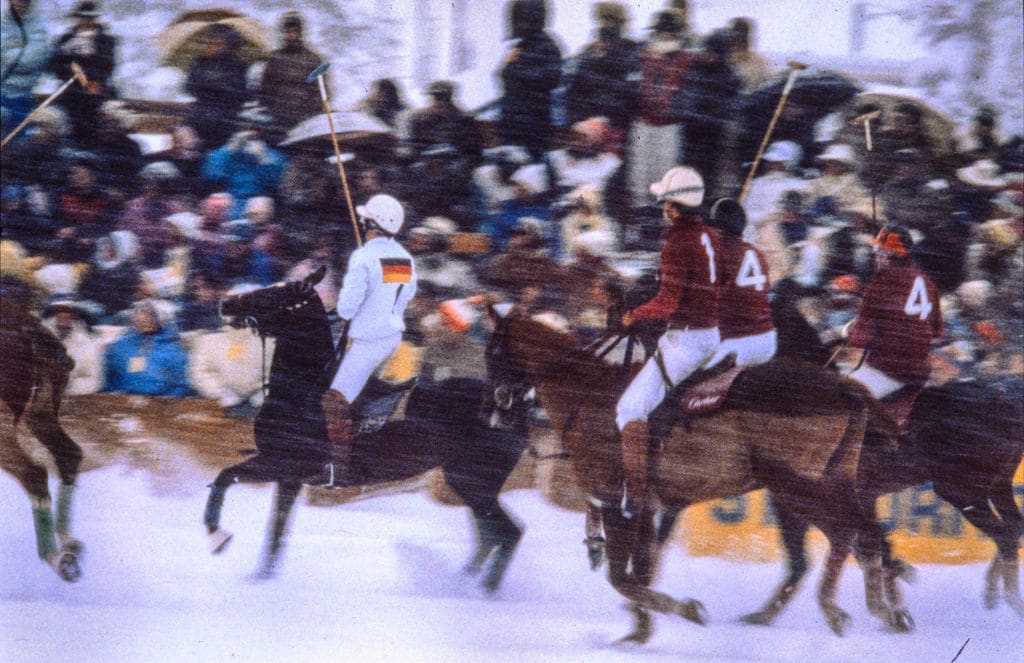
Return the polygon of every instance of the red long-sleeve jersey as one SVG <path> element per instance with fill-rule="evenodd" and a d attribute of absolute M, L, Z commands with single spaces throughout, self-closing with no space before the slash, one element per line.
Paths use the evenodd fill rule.
<path fill-rule="evenodd" d="M 848 335 L 850 346 L 868 349 L 866 364 L 903 382 L 920 386 L 926 382 L 930 373 L 930 342 L 942 334 L 943 326 L 938 292 L 933 283 L 908 261 L 891 264 L 879 272 L 867 288 L 861 307 Z"/>
<path fill-rule="evenodd" d="M 702 222 L 699 217 L 691 216 L 677 222 L 669 229 L 661 256 L 661 280 L 659 292 L 654 298 L 632 311 L 634 320 L 655 319 L 668 319 L 671 326 L 697 329 L 712 328 L 718 325 L 719 292 L 716 260 L 719 244 L 718 234 Z"/>
<path fill-rule="evenodd" d="M 757 248 L 737 237 L 726 235 L 721 236 L 718 262 L 720 286 L 719 315 L 719 327 L 722 339 L 740 338 L 765 333 L 774 329 L 768 298 L 770 288 L 769 273 L 766 259 Z"/>

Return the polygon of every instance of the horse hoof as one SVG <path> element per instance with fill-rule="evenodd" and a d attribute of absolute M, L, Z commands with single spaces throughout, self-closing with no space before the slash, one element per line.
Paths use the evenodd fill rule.
<path fill-rule="evenodd" d="M 907 610 L 903 609 L 893 610 L 889 618 L 890 625 L 893 631 L 901 633 L 909 633 L 915 629 L 915 622 Z"/>
<path fill-rule="evenodd" d="M 843 636 L 851 621 L 850 615 L 839 609 L 835 609 L 835 611 L 829 614 L 827 619 L 829 626 L 834 633 L 839 636 Z"/>
<path fill-rule="evenodd" d="M 211 554 L 216 555 L 222 553 L 227 547 L 233 536 L 230 532 L 222 529 L 218 529 L 208 534 L 208 543 Z"/>
<path fill-rule="evenodd" d="M 918 578 L 916 568 L 905 562 L 898 560 L 895 565 L 895 571 L 896 577 L 909 584 L 914 584 Z"/>
<path fill-rule="evenodd" d="M 677 614 L 688 620 L 700 625 L 706 625 L 707 621 L 707 611 L 701 602 L 693 599 L 679 602 L 677 609 Z"/>
<path fill-rule="evenodd" d="M 63 551 L 55 554 L 51 562 L 54 569 L 62 580 L 73 583 L 78 581 L 81 577 L 82 573 L 76 555 L 69 552 Z"/>
<path fill-rule="evenodd" d="M 83 555 L 84 551 L 84 546 L 81 541 L 73 537 L 67 536 L 62 539 L 61 544 L 61 551 L 73 554 L 80 559 Z"/>
<path fill-rule="evenodd" d="M 770 614 L 764 611 L 759 611 L 745 615 L 740 618 L 741 622 L 752 625 L 767 626 L 771 625 L 774 620 Z"/>
<path fill-rule="evenodd" d="M 492 559 L 490 568 L 482 585 L 488 594 L 492 593 L 496 591 L 500 585 L 515 548 L 515 544 L 502 544 L 495 553 Z"/>
<path fill-rule="evenodd" d="M 635 622 L 634 630 L 630 633 L 617 640 L 615 644 L 624 644 L 629 643 L 644 644 L 648 642 L 653 633 L 652 620 L 650 614 L 645 610 L 640 608 L 634 604 L 631 604 L 628 609 L 633 613 Z"/>
<path fill-rule="evenodd" d="M 597 571 L 604 562 L 604 537 L 590 537 L 583 543 L 587 543 L 587 559 L 590 563 L 590 571 Z"/>

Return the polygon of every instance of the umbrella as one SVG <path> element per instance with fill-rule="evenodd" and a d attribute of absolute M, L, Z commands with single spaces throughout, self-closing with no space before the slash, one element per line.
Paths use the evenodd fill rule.
<path fill-rule="evenodd" d="M 856 95 L 861 89 L 848 78 L 830 71 L 803 73 L 797 77 L 786 104 L 802 107 L 816 119 L 821 118 Z M 787 81 L 788 76 L 778 76 L 766 82 L 740 99 L 738 108 L 750 120 L 756 121 L 762 118 L 765 126 L 772 115 Z"/>
<path fill-rule="evenodd" d="M 796 79 L 788 100 L 772 136 L 772 141 L 787 140 L 795 141 L 803 147 L 806 161 L 812 148 L 813 134 L 812 129 L 816 122 L 837 109 L 854 97 L 861 89 L 845 76 L 829 71 L 802 72 Z M 788 76 L 778 76 L 766 82 L 754 90 L 736 99 L 731 116 L 729 144 L 732 150 L 730 157 L 738 167 L 753 158 L 779 101 Z"/>
<path fill-rule="evenodd" d="M 339 143 L 344 145 L 349 149 L 354 149 L 362 144 L 375 141 L 391 134 L 391 128 L 373 116 L 366 113 L 354 111 L 332 111 L 331 116 Z M 304 120 L 288 131 L 280 146 L 287 146 L 320 141 L 329 141 L 331 131 L 326 114 L 320 114 Z"/>
<path fill-rule="evenodd" d="M 956 124 L 949 115 L 915 89 L 890 86 L 878 86 L 867 89 L 854 97 L 854 108 L 858 109 L 869 105 L 877 106 L 881 113 L 878 124 L 883 127 L 896 106 L 905 103 L 913 104 L 921 110 L 924 130 L 937 154 L 947 154 L 956 150 Z"/>
<path fill-rule="evenodd" d="M 273 48 L 265 28 L 257 20 L 230 10 L 219 9 L 186 12 L 180 16 L 156 38 L 163 64 L 186 70 L 199 51 L 204 30 L 214 24 L 222 24 L 230 27 L 239 35 L 240 45 L 238 52 L 239 57 L 248 62 L 254 62 L 263 58 Z"/>

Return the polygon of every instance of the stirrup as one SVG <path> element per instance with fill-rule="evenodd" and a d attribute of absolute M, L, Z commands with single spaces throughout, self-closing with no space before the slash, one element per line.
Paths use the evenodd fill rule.
<path fill-rule="evenodd" d="M 327 481 L 317 485 L 318 488 L 327 489 L 336 489 L 342 486 L 337 485 L 337 481 L 340 477 L 335 473 L 335 464 L 332 462 L 327 462 L 325 468 L 327 475 Z"/>
<path fill-rule="evenodd" d="M 229 532 L 223 529 L 218 529 L 208 534 L 208 542 L 210 550 L 210 553 L 215 555 L 223 552 L 230 541 L 233 535 Z"/>

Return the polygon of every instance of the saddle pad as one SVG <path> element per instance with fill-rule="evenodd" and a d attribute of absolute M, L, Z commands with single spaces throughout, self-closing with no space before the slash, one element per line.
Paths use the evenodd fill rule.
<path fill-rule="evenodd" d="M 921 392 L 920 388 L 904 388 L 897 392 L 890 398 L 883 399 L 880 404 L 883 410 L 895 423 L 900 432 L 905 431 L 914 405 Z"/>
<path fill-rule="evenodd" d="M 719 409 L 725 401 L 727 395 L 732 384 L 741 371 L 741 367 L 734 367 L 705 380 L 701 381 L 684 391 L 680 401 L 680 407 L 683 413 L 689 415 L 704 414 Z"/>

